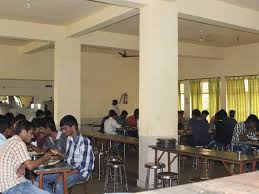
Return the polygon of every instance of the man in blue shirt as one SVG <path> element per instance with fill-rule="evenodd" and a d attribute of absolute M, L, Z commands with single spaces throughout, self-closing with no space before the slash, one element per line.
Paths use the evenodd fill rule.
<path fill-rule="evenodd" d="M 66 154 L 63 156 L 68 164 L 75 168 L 66 174 L 68 175 L 67 179 L 67 184 L 68 188 L 72 187 L 75 184 L 84 180 L 87 181 L 91 174 L 94 167 L 94 155 L 92 150 L 92 146 L 90 144 L 90 140 L 87 138 L 81 135 L 78 129 L 78 124 L 76 119 L 72 115 L 64 116 L 60 122 L 61 131 L 62 129 L 67 137 Z M 44 184 L 43 188 L 51 193 L 64 194 L 63 185 L 63 174 L 52 174 L 44 176 Z M 52 189 L 48 183 L 53 183 L 51 182 L 55 182 L 55 193 Z M 61 153 L 58 154 L 62 155 Z"/>
<path fill-rule="evenodd" d="M 12 136 L 13 134 L 13 132 L 11 122 L 7 119 L 4 118 L 0 119 L 0 150 L 2 146 L 6 143 L 7 139 L 8 138 Z"/>

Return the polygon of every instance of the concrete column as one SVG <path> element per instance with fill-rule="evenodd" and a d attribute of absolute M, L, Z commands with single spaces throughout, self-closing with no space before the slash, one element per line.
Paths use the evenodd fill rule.
<path fill-rule="evenodd" d="M 80 119 L 81 89 L 81 46 L 78 41 L 73 39 L 65 38 L 55 42 L 55 51 L 54 74 L 54 117 L 57 124 L 59 124 L 61 118 L 68 114 L 75 116 L 80 124 Z"/>
<path fill-rule="evenodd" d="M 140 9 L 140 64 L 139 103 L 140 112 L 139 129 L 140 142 L 139 149 L 139 175 L 138 184 L 141 188 L 144 186 L 146 171 L 143 165 L 147 162 L 154 162 L 154 151 L 147 146 L 156 144 L 156 138 L 161 137 L 167 137 L 177 138 L 177 123 L 178 89 L 178 17 L 175 1 L 154 0 L 150 0 L 148 5 Z M 173 166 L 173 171 L 176 171 L 176 162 Z"/>

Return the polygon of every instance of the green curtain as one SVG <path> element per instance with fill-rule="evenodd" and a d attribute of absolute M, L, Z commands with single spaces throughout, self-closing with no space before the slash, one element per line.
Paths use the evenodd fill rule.
<path fill-rule="evenodd" d="M 190 84 L 191 96 L 191 104 L 192 110 L 197 109 L 202 110 L 202 102 L 201 85 L 201 80 L 190 80 Z"/>
<path fill-rule="evenodd" d="M 245 87 L 244 78 L 238 78 L 228 77 L 227 80 L 227 110 L 235 110 L 236 112 L 236 120 L 239 121 L 245 121 L 245 118 L 246 120 L 248 114 L 247 105 L 247 98 L 245 90 Z"/>
<path fill-rule="evenodd" d="M 254 114 L 258 116 L 259 114 L 259 78 L 255 77 L 249 77 L 248 79 L 249 91 L 248 89 L 249 94 L 248 92 L 249 100 L 249 109 L 250 114 Z"/>
<path fill-rule="evenodd" d="M 220 79 L 216 78 L 214 79 L 210 79 L 208 80 L 209 84 L 209 110 L 208 110 L 209 112 L 211 117 L 214 116 L 219 109 L 219 104 L 220 100 L 219 99 L 220 97 L 219 80 Z"/>

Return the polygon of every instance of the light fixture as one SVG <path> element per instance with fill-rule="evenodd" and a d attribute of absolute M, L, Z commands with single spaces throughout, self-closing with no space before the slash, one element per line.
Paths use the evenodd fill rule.
<path fill-rule="evenodd" d="M 28 9 L 31 8 L 31 0 L 27 0 L 27 7 Z"/>

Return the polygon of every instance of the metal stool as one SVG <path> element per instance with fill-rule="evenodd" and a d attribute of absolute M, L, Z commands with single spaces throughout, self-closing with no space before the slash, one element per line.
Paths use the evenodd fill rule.
<path fill-rule="evenodd" d="M 105 162 L 104 162 L 108 154 L 107 155 L 107 151 L 99 151 L 98 156 L 98 180 L 101 180 L 103 174 L 104 175 L 105 173 Z"/>
<path fill-rule="evenodd" d="M 165 168 L 165 164 L 163 163 L 158 163 L 156 164 L 152 162 L 151 163 L 147 163 L 145 164 L 145 168 L 147 168 L 146 181 L 145 185 L 145 189 L 148 190 L 149 188 L 149 181 L 150 173 L 150 169 L 153 169 L 154 171 L 154 188 L 157 189 L 157 170 L 160 170 L 160 172 L 163 172 L 163 168 Z"/>
<path fill-rule="evenodd" d="M 177 185 L 179 184 L 178 174 L 174 172 L 161 172 L 160 174 L 159 172 L 157 176 L 159 180 L 160 178 L 162 182 L 162 186 L 164 189 L 165 185 L 164 183 L 166 182 L 170 183 L 169 184 L 168 183 L 169 187 L 173 186 L 173 184 L 174 182 L 176 186 Z"/>
<path fill-rule="evenodd" d="M 106 164 L 106 172 L 105 185 L 104 190 L 106 193 L 109 183 L 112 183 L 113 185 L 113 192 L 116 192 L 116 189 L 122 188 L 123 182 L 123 175 L 122 170 L 124 173 L 124 178 L 126 191 L 128 191 L 127 177 L 125 163 L 117 161 L 111 161 Z M 109 181 L 109 177 L 113 178 L 111 179 L 113 180 Z"/>

